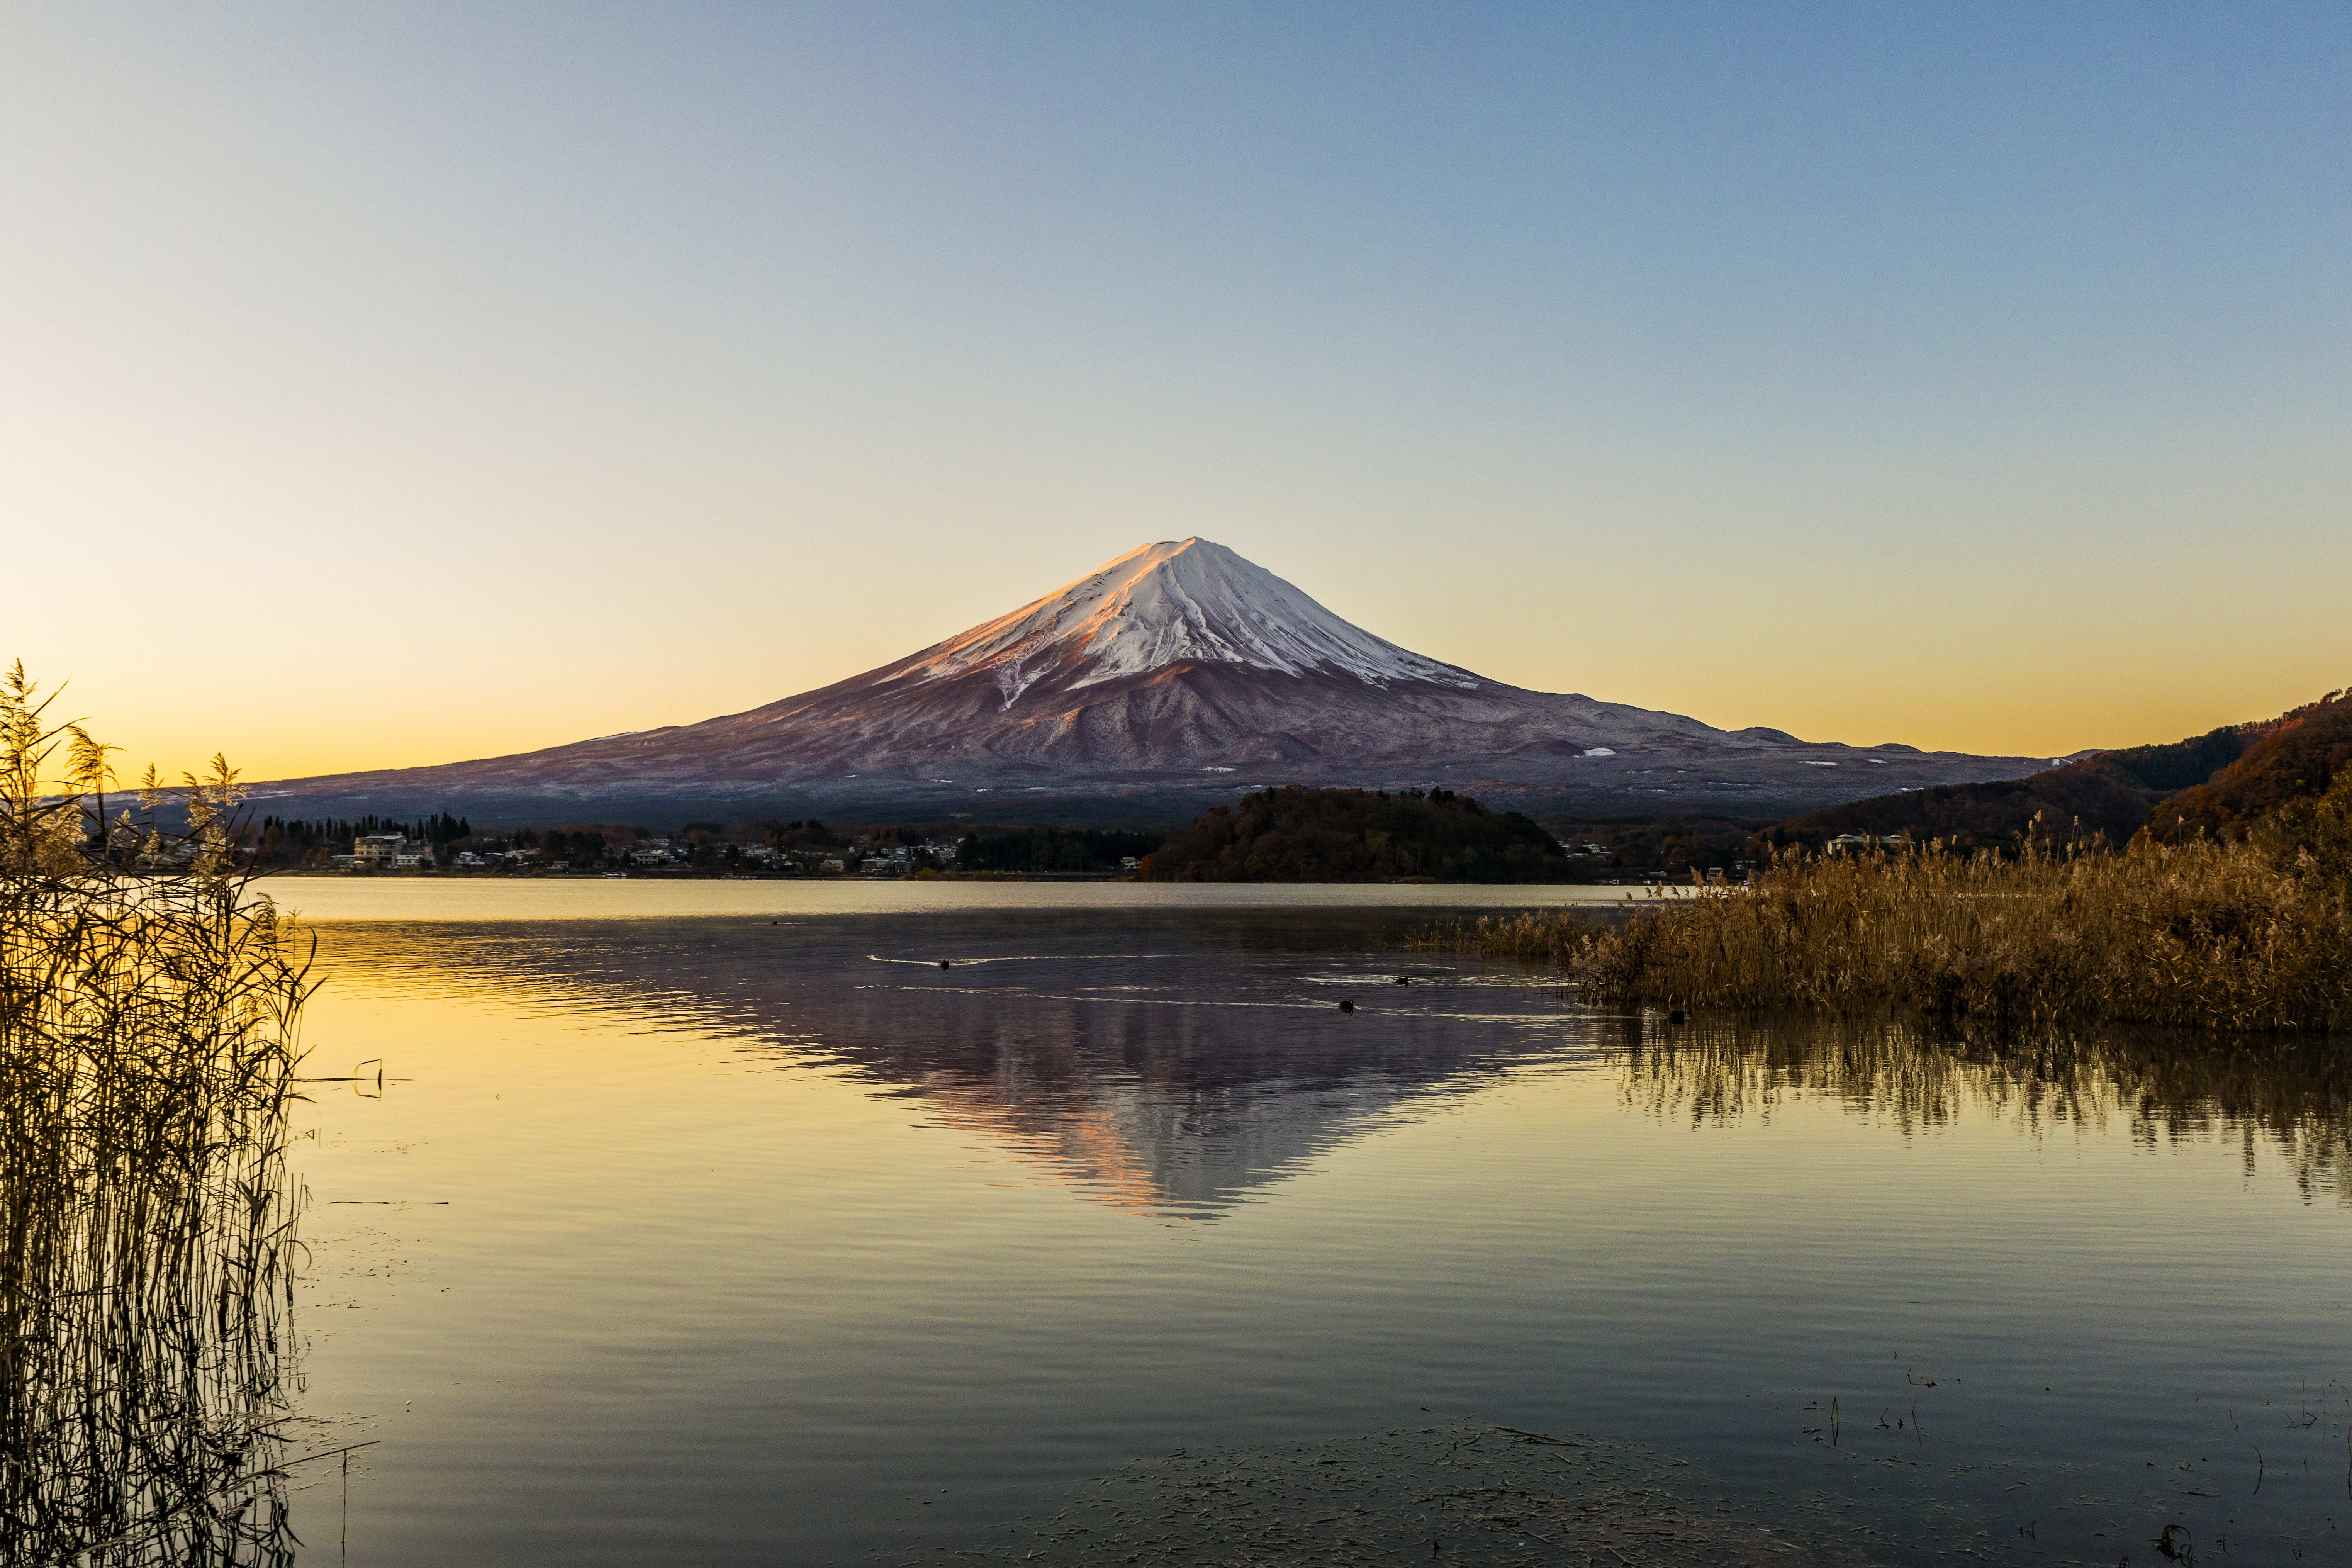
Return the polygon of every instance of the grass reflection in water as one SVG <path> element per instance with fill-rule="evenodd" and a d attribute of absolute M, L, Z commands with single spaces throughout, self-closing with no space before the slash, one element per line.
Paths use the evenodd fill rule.
<path fill-rule="evenodd" d="M 1655 1013 L 1625 1016 L 1612 1047 L 1625 1105 L 1694 1125 L 1767 1119 L 1786 1100 L 1802 1097 L 1831 1100 L 1907 1131 L 1944 1128 L 1972 1113 L 2007 1119 L 2029 1135 L 2059 1127 L 2124 1127 L 2138 1143 L 2229 1139 L 2242 1142 L 2250 1173 L 2259 1147 L 2268 1145 L 2291 1163 L 2306 1199 L 2325 1193 L 2352 1204 L 2352 1064 L 2328 1042 L 2266 1036 L 2221 1037 L 2201 1031 L 2012 1029 L 1934 1019 L 1695 1015 L 1681 1024 Z"/>

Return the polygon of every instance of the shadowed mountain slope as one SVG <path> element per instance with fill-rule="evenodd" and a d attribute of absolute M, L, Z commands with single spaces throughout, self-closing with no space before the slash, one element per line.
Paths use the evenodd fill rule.
<path fill-rule="evenodd" d="M 509 756 L 430 767 L 327 776 L 259 786 L 274 813 L 465 809 L 475 822 L 697 811 L 745 815 L 807 809 L 1100 816 L 1107 807 L 1164 819 L 1271 783 L 1468 788 L 1498 804 L 1540 810 L 1570 800 L 1641 809 L 1700 802 L 1769 812 L 1846 798 L 1897 782 L 1921 785 L 2021 774 L 2043 761 L 1807 743 L 1769 728 L 1726 731 L 1680 715 L 1510 686 L 1402 648 L 1346 622 L 1297 588 L 1220 545 L 1191 539 L 1144 546 L 1017 610 L 873 671 L 742 713 Z"/>

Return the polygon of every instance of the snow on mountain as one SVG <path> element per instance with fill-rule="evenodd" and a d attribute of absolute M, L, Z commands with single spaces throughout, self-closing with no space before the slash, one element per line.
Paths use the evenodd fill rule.
<path fill-rule="evenodd" d="M 1378 687 L 1403 681 L 1431 682 L 1469 690 L 1482 683 L 1465 670 L 1424 658 L 1364 631 L 1333 614 L 1295 586 L 1219 544 L 1197 537 L 1141 546 L 1050 595 L 919 654 L 898 679 L 931 683 L 983 668 L 993 669 L 1007 709 L 1048 672 L 1067 671 L 1069 690 L 1185 663 L 1234 664 L 1295 676 L 1315 671 L 1350 675 Z"/>
<path fill-rule="evenodd" d="M 1874 748 L 1872 769 L 1837 767 L 1863 753 L 1759 727 L 1728 732 L 1684 715 L 1511 686 L 1410 651 L 1344 621 L 1295 586 L 1213 542 L 1194 538 L 1142 546 L 1043 598 L 887 666 L 742 712 L 499 758 L 255 786 L 289 814 L 475 808 L 478 820 L 552 821 L 549 814 L 620 820 L 693 809 L 721 816 L 849 811 L 941 812 L 1057 797 L 1135 815 L 1195 809 L 1208 792 L 1228 798 L 1242 780 L 1398 788 L 1442 784 L 1535 809 L 1788 813 L 1898 788 L 2023 776 L 2046 762 Z"/>

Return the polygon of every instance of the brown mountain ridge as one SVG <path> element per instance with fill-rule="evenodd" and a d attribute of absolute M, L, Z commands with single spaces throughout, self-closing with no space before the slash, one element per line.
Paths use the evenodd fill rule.
<path fill-rule="evenodd" d="M 1820 842 L 1842 834 L 1938 838 L 1966 846 L 2005 842 L 2032 828 L 2062 838 L 2100 837 L 2117 846 L 2144 831 L 2158 841 L 2176 842 L 2201 834 L 2242 839 L 2285 805 L 2323 795 L 2352 758 L 2352 692 L 2339 690 L 2273 719 L 2226 726 L 2177 742 L 2103 752 L 2023 778 L 1934 786 L 1834 805 L 1790 819 L 1772 832 L 1779 842 Z"/>

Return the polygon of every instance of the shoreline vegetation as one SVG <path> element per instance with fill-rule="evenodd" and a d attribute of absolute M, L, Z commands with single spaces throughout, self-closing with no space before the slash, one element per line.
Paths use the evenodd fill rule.
<path fill-rule="evenodd" d="M 670 834 L 617 823 L 509 828 L 473 826 L 467 817 L 444 810 L 415 820 L 266 817 L 236 844 L 244 863 L 259 872 L 586 875 L 1118 879 L 1227 882 L 1571 882 L 1584 868 L 1557 838 L 1524 813 L 1491 810 L 1470 796 L 1442 789 L 1390 792 L 1290 785 L 1253 791 L 1173 830 L 1088 828 L 1028 824 L 908 823 L 842 827 L 814 820 L 688 823 Z"/>
<path fill-rule="evenodd" d="M 1602 919 L 1573 911 L 1488 918 L 1424 932 L 1423 945 L 1559 964 L 1591 1002 L 1725 1010 L 1893 1011 L 2019 1026 L 2131 1023 L 2210 1030 L 2331 1032 L 2352 1029 L 2352 767 L 2323 796 L 2294 802 L 2234 841 L 2201 837 L 2167 844 L 2143 833 L 2121 851 L 2025 832 L 2009 853 L 1954 850 L 1939 840 L 1852 854 L 1780 849 L 1749 888 L 1700 888 L 1698 898 L 1633 903 Z"/>
<path fill-rule="evenodd" d="M 0 1531 L 14 1561 L 290 1563 L 296 1552 L 286 1496 L 293 1374 L 292 1286 L 299 1198 L 287 1173 L 288 1107 L 298 1092 L 299 1015 L 310 985 L 305 945 L 235 868 L 236 778 L 224 761 L 170 794 L 188 830 L 166 835 L 152 825 L 164 795 L 151 769 L 140 799 L 150 821 L 105 816 L 109 749 L 75 726 L 45 726 L 39 696 L 20 665 L 0 680 L 0 1151 L 9 1178 L 0 1191 Z"/>

